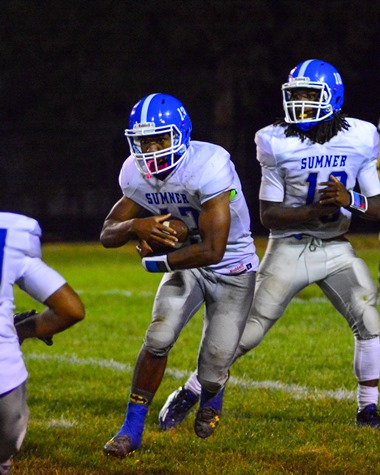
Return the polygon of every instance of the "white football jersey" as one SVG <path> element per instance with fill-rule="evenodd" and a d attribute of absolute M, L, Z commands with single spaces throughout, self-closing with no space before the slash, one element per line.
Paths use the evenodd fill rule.
<path fill-rule="evenodd" d="M 323 144 L 313 143 L 306 139 L 302 142 L 298 137 L 286 137 L 284 133 L 284 127 L 270 125 L 256 132 L 255 140 L 257 148 L 257 158 L 261 165 L 262 171 L 262 177 L 259 195 L 261 200 L 276 202 L 283 202 L 285 207 L 298 207 L 319 201 L 319 183 L 328 181 L 331 174 L 336 177 L 351 191 L 357 182 L 363 195 L 370 197 L 380 194 L 380 186 L 376 166 L 379 142 L 378 134 L 374 125 L 362 120 L 351 118 L 346 118 L 351 128 L 340 132 L 328 142 Z M 284 237 L 300 233 L 311 235 L 318 238 L 327 239 L 346 233 L 349 228 L 351 217 L 351 212 L 341 207 L 339 211 L 328 217 L 319 219 L 285 229 L 271 229 L 270 236 L 275 238 Z"/>
<path fill-rule="evenodd" d="M 216 272 L 226 274 L 247 271 L 256 271 L 258 266 L 258 259 L 250 230 L 250 216 L 239 178 L 229 154 L 224 148 L 210 143 L 196 141 L 192 141 L 186 156 L 166 179 L 160 180 L 154 177 L 144 177 L 138 170 L 132 156 L 128 157 L 122 167 L 119 178 L 120 186 L 124 195 L 137 203 L 154 215 L 170 213 L 175 217 L 182 219 L 188 226 L 194 239 L 199 239 L 198 218 L 203 203 L 224 192 L 235 190 L 231 195 L 230 205 L 231 213 L 231 223 L 227 246 L 223 260 L 220 263 L 209 267 Z"/>
<path fill-rule="evenodd" d="M 13 286 L 17 285 L 36 300 L 42 303 L 65 283 L 65 279 L 41 260 L 41 246 L 40 242 L 41 230 L 38 222 L 31 218 L 17 214 L 0 212 L 0 395 L 13 389 L 26 380 L 27 376 L 27 371 L 25 367 L 16 331 L 13 322 L 13 314 L 15 308 Z"/>

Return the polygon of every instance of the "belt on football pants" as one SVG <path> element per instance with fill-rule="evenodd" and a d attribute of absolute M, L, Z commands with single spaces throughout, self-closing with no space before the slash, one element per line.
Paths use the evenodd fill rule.
<path fill-rule="evenodd" d="M 324 242 L 339 241 L 348 241 L 344 234 L 342 234 L 335 237 L 329 238 L 323 239 L 325 238 L 317 238 L 315 239 L 319 239 Z M 297 233 L 299 234 L 294 234 L 291 236 L 289 237 L 293 237 L 297 239 L 298 240 L 300 240 L 304 238 L 311 238 L 316 237 L 307 234 Z"/>

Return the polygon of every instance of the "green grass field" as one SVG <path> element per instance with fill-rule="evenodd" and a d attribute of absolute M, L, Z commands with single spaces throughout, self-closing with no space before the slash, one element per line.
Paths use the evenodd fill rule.
<path fill-rule="evenodd" d="M 121 249 L 106 250 L 97 244 L 50 244 L 44 246 L 44 259 L 61 272 L 81 295 L 87 310 L 86 319 L 75 327 L 54 337 L 54 346 L 48 347 L 38 340 L 25 341 L 23 349 L 29 373 L 29 390 L 30 423 L 22 449 L 15 459 L 14 474 L 52 475 L 89 474 L 109 475 L 124 474 L 172 475 L 251 474 L 380 474 L 380 433 L 370 428 L 357 429 L 354 422 L 356 407 L 355 397 L 356 383 L 352 369 L 353 339 L 346 323 L 325 299 L 316 285 L 306 289 L 291 303 L 282 319 L 257 349 L 235 363 L 225 396 L 224 411 L 219 429 L 207 440 L 198 439 L 193 430 L 194 413 L 178 428 L 168 433 L 160 431 L 157 420 L 158 413 L 168 394 L 182 384 L 195 366 L 202 321 L 200 312 L 194 317 L 171 352 L 166 375 L 149 411 L 142 449 L 124 460 L 106 458 L 101 447 L 118 429 L 123 420 L 130 386 L 132 369 L 150 319 L 151 306 L 160 276 L 144 272 L 132 244 Z M 351 240 L 358 253 L 368 264 L 376 281 L 379 258 L 377 235 L 351 235 Z M 17 289 L 16 296 L 17 310 L 41 309 L 28 297 Z M 262 257 L 266 239 L 256 239 L 258 254 Z"/>

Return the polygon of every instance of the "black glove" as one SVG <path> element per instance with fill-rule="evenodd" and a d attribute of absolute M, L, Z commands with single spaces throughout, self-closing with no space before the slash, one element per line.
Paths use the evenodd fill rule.
<path fill-rule="evenodd" d="M 13 315 L 14 319 L 14 323 L 16 327 L 18 323 L 19 323 L 37 314 L 38 313 L 34 310 L 30 310 L 32 311 L 16 314 Z M 39 337 L 39 339 L 49 346 L 53 345 L 53 341 L 52 337 Z"/>

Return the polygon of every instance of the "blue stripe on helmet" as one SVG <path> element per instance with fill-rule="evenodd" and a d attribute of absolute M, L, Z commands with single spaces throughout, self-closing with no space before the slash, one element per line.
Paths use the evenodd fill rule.
<path fill-rule="evenodd" d="M 315 61 L 313 60 L 306 60 L 302 65 L 298 73 L 297 77 L 305 77 L 305 73 L 307 68 L 312 61 Z"/>
<path fill-rule="evenodd" d="M 149 107 L 152 100 L 157 94 L 156 92 L 156 94 L 152 94 L 146 97 L 146 98 L 143 104 L 141 112 L 141 123 L 148 122 L 147 117 Z"/>

